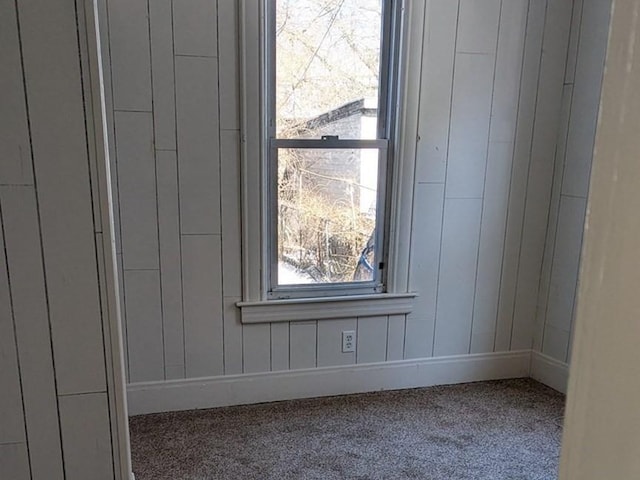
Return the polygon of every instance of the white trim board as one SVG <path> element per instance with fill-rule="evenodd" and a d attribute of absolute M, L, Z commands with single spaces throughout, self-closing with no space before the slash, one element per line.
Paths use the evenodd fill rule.
<path fill-rule="evenodd" d="M 529 377 L 531 350 L 521 351 L 452 356 L 300 370 L 223 376 L 195 379 L 138 383 L 128 385 L 128 402 L 130 415 L 134 415 L 257 403 L 348 394 L 422 387 L 499 379 Z"/>
<path fill-rule="evenodd" d="M 569 365 L 565 363 L 552 358 L 540 352 L 531 351 L 531 360 L 530 377 L 566 395 L 568 381 L 569 369 Z"/>

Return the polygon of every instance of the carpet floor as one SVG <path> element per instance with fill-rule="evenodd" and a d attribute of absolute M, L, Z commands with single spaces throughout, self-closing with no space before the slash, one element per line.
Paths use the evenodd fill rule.
<path fill-rule="evenodd" d="M 419 479 L 448 480 L 467 479 L 480 480 L 555 479 L 558 464 L 564 396 L 530 379 L 519 379 L 345 396 L 132 417 L 130 421 L 133 467 L 137 480 L 274 479 Z"/>

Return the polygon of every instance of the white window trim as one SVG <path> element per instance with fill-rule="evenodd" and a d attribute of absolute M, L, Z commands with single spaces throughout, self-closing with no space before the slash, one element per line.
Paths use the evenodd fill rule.
<path fill-rule="evenodd" d="M 389 219 L 386 294 L 319 297 L 285 300 L 269 300 L 266 295 L 269 284 L 268 269 L 262 267 L 270 259 L 266 243 L 269 227 L 266 209 L 269 201 L 267 189 L 263 183 L 265 164 L 263 160 L 266 146 L 261 135 L 261 124 L 267 101 L 261 94 L 265 59 L 260 48 L 264 22 L 260 0 L 240 0 L 241 112 L 242 122 L 241 140 L 243 300 L 236 305 L 242 310 L 242 323 L 271 322 L 283 317 L 283 321 L 377 315 L 376 309 L 385 308 L 385 314 L 399 314 L 411 312 L 406 300 L 416 296 L 409 291 L 408 275 L 416 138 L 417 133 L 419 78 L 422 49 L 410 46 L 422 43 L 424 8 L 424 1 L 405 1 L 402 7 L 399 80 L 395 155 L 388 197 L 391 203 Z M 334 305 L 343 312 L 328 313 L 332 317 L 327 317 L 321 312 L 333 309 Z M 284 315 L 285 311 L 295 313 Z"/>

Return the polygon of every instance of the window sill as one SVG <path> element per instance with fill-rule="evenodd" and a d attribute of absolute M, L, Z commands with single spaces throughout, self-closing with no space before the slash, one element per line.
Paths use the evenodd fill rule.
<path fill-rule="evenodd" d="M 413 300 L 418 294 L 410 293 L 390 294 L 379 294 L 344 296 L 280 300 L 239 302 L 235 304 L 241 309 L 241 323 L 246 324 L 331 319 L 341 318 L 404 314 L 411 313 L 413 305 Z"/>

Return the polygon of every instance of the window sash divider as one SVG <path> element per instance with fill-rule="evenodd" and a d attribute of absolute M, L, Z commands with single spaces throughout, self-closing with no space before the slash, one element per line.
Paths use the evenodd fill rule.
<path fill-rule="evenodd" d="M 270 142 L 271 148 L 280 149 L 374 149 L 387 150 L 389 142 L 387 139 L 328 139 L 324 140 L 320 139 L 287 139 L 273 138 Z"/>

